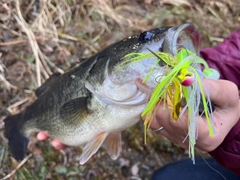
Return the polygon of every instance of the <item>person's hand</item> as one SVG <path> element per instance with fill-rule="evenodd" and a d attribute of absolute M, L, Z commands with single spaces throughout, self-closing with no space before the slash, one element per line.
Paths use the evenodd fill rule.
<path fill-rule="evenodd" d="M 65 148 L 65 145 L 63 144 L 59 141 L 55 139 L 54 141 L 53 139 L 51 143 L 52 145 L 55 149 L 60 150 Z M 40 140 L 47 140 L 49 137 L 47 133 L 42 131 L 37 134 L 37 139 Z"/>
<path fill-rule="evenodd" d="M 203 116 L 201 117 L 197 126 L 197 134 L 196 147 L 201 150 L 209 152 L 213 150 L 219 146 L 222 142 L 231 129 L 237 122 L 239 119 L 240 112 L 239 97 L 237 86 L 233 83 L 229 81 L 221 80 L 214 81 L 206 79 L 202 81 L 207 85 L 211 99 L 215 105 L 215 111 L 213 112 L 215 131 L 216 133 L 214 137 L 210 137 L 206 118 Z M 151 127 L 154 131 L 162 127 L 164 128 L 157 132 L 166 137 L 171 141 L 178 144 L 187 150 L 188 147 L 188 139 L 184 140 L 186 138 L 188 130 L 188 125 L 187 112 L 182 116 L 180 120 L 176 121 L 171 118 L 167 107 L 161 104 L 151 124 Z"/>

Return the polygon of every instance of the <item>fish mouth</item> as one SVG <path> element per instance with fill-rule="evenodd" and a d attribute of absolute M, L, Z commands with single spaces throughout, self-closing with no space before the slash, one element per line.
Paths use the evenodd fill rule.
<path fill-rule="evenodd" d="M 192 23 L 186 23 L 182 25 L 177 27 L 173 27 L 169 29 L 165 37 L 163 45 L 163 51 L 172 54 L 174 57 L 177 53 L 179 48 L 185 48 L 189 50 L 198 55 L 199 55 L 200 46 L 199 48 L 200 40 L 200 36 L 198 31 Z"/>

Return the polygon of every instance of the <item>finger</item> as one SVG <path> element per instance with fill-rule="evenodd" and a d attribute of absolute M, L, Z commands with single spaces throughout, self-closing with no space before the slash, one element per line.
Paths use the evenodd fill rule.
<path fill-rule="evenodd" d="M 158 129 L 166 124 L 166 122 L 170 120 L 171 117 L 170 116 L 168 108 L 164 102 L 161 102 L 159 106 L 157 107 L 156 114 L 155 114 L 153 119 L 151 121 L 150 127 L 154 130 Z"/>
<path fill-rule="evenodd" d="M 158 120 L 156 119 L 156 115 L 154 115 L 154 118 L 150 120 L 150 124 L 151 122 L 150 127 L 152 130 L 160 129 L 158 128 L 162 127 Z"/>
<path fill-rule="evenodd" d="M 65 145 L 61 143 L 61 142 L 57 140 L 53 140 L 52 143 L 51 143 L 54 148 L 58 150 L 61 150 L 65 148 Z"/>
<path fill-rule="evenodd" d="M 233 83 L 229 81 L 223 80 L 216 80 L 218 81 L 203 79 L 203 85 L 206 96 L 209 95 L 211 100 L 213 101 L 216 106 L 220 107 L 224 107 L 237 103 L 238 99 L 238 90 L 237 86 Z"/>
<path fill-rule="evenodd" d="M 42 141 L 43 140 L 47 140 L 48 138 L 48 136 L 46 132 L 39 132 L 37 135 L 37 139 Z"/>

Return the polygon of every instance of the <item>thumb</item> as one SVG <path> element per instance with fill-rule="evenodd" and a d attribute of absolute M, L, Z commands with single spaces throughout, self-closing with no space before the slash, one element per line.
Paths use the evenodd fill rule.
<path fill-rule="evenodd" d="M 203 84 L 205 95 L 205 96 L 209 96 L 211 100 L 217 107 L 222 108 L 228 106 L 235 106 L 239 98 L 237 86 L 232 82 L 225 80 L 215 80 L 203 79 Z M 228 95 L 229 93 L 229 97 Z"/>

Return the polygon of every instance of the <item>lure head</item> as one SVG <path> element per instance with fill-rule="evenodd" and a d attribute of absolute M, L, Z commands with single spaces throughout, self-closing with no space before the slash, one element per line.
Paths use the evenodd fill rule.
<path fill-rule="evenodd" d="M 178 76 L 177 77 L 181 84 L 181 85 L 186 86 L 191 86 L 193 84 L 195 77 L 194 79 L 194 74 L 186 69 L 187 68 L 182 68 L 184 69 L 181 69 Z"/>

